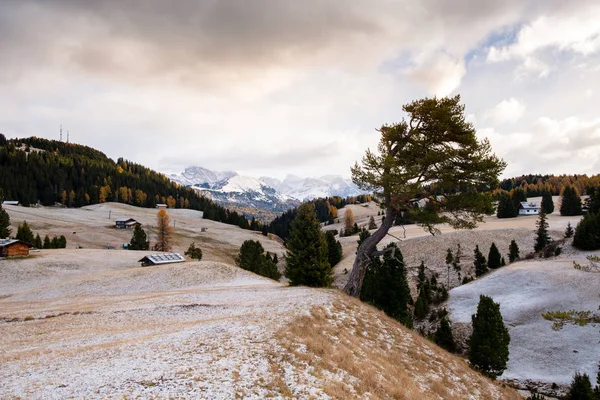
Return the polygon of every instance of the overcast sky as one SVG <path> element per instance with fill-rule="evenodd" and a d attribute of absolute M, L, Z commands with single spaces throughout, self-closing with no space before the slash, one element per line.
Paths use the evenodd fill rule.
<path fill-rule="evenodd" d="M 60 125 L 69 130 L 71 141 L 95 147 L 114 159 L 121 156 L 166 173 L 176 173 L 191 165 L 283 178 L 288 173 L 311 177 L 330 173 L 350 176 L 349 168 L 369 147 L 375 148 L 379 137 L 376 128 L 403 119 L 402 105 L 421 97 L 461 94 L 468 115 L 481 137 L 489 137 L 496 154 L 508 161 L 505 177 L 526 173 L 600 173 L 600 3 L 596 0 L 483 1 L 297 0 L 141 0 L 137 1 L 1 0 L 0 9 L 0 131 L 8 137 L 34 136 L 58 139 Z"/>

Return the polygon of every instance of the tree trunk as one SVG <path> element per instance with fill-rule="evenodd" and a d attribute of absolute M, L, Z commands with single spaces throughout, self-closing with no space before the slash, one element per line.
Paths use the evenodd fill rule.
<path fill-rule="evenodd" d="M 388 206 L 384 221 L 376 232 L 372 235 L 365 239 L 358 249 L 351 273 L 350 274 L 349 279 L 344 289 L 345 293 L 354 297 L 359 297 L 370 256 L 375 250 L 377 245 L 386 235 L 393 224 L 397 213 Z"/>

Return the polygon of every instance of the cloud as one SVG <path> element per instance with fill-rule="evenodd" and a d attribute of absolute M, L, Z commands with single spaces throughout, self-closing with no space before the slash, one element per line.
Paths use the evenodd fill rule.
<path fill-rule="evenodd" d="M 557 8 L 547 15 L 541 15 L 532 21 L 523 25 L 517 35 L 514 43 L 502 47 L 490 46 L 487 56 L 489 62 L 500 62 L 520 59 L 521 63 L 518 70 L 518 74 L 532 73 L 540 77 L 545 77 L 551 72 L 548 63 L 543 60 L 546 52 L 554 50 L 573 53 L 582 56 L 586 56 L 597 53 L 600 49 L 600 26 L 597 22 L 600 17 L 600 5 L 590 2 L 577 2 L 586 6 L 580 7 Z"/>
<path fill-rule="evenodd" d="M 431 54 L 427 54 L 422 58 L 420 56 L 417 60 L 417 65 L 407 68 L 404 73 L 427 88 L 429 92 L 437 96 L 446 96 L 450 94 L 459 87 L 462 79 L 466 73 L 464 59 L 453 57 L 442 52 Z"/>
<path fill-rule="evenodd" d="M 525 104 L 514 98 L 510 98 L 502 101 L 496 105 L 493 109 L 489 110 L 485 113 L 485 118 L 493 123 L 497 125 L 517 122 L 524 114 L 526 108 Z"/>
<path fill-rule="evenodd" d="M 199 0 L 125 2 L 121 1 L 25 0 L 0 2 L 0 130 L 8 137 L 33 135 L 57 139 L 60 123 L 71 131 L 71 140 L 97 148 L 114 158 L 121 156 L 166 172 L 178 172 L 190 164 L 262 175 L 321 175 L 325 172 L 348 175 L 350 165 L 361 158 L 366 148 L 377 148 L 377 127 L 403 119 L 402 105 L 420 97 L 461 93 L 470 122 L 489 134 L 495 149 L 517 173 L 527 173 L 544 163 L 540 142 L 563 142 L 561 157 L 571 154 L 583 155 L 579 142 L 594 145 L 596 130 L 563 122 L 572 117 L 581 123 L 594 121 L 596 111 L 590 89 L 600 85 L 599 58 L 590 17 L 583 20 L 586 27 L 579 36 L 569 32 L 553 33 L 548 45 L 533 40 L 562 16 L 573 19 L 598 9 L 591 0 L 573 0 L 568 6 L 557 0 L 548 0 L 534 6 L 520 0 L 489 2 L 427 0 L 416 3 L 408 1 L 362 0 L 341 3 L 336 0 L 277 1 Z M 532 74 L 549 77 L 542 82 L 533 79 L 513 79 L 515 67 L 522 78 Z M 576 171 L 579 159 L 559 164 Z M 549 115 L 559 128 L 539 120 Z M 561 136 L 553 130 L 580 133 Z M 548 160 L 547 169 L 556 168 Z"/>

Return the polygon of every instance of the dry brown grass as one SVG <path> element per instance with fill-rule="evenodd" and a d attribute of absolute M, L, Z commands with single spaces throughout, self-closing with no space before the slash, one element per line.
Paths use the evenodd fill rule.
<path fill-rule="evenodd" d="M 293 324 L 278 332 L 276 336 L 287 356 L 271 357 L 272 369 L 281 373 L 284 365 L 293 368 L 295 382 L 309 381 L 308 375 L 316 380 L 325 394 L 337 399 L 361 398 L 382 399 L 501 399 L 506 400 L 522 398 L 518 393 L 471 370 L 463 359 L 450 354 L 391 319 L 381 312 L 353 298 L 342 296 L 329 308 L 317 307 L 312 310 L 310 315 L 299 318 Z M 281 389 L 281 394 L 288 397 L 290 393 Z"/>

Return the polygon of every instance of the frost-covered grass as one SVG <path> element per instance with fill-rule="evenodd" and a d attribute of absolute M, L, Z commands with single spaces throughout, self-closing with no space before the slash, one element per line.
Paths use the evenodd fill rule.
<path fill-rule="evenodd" d="M 500 306 L 502 315 L 511 335 L 510 356 L 507 369 L 501 379 L 529 380 L 545 383 L 569 384 L 575 371 L 585 372 L 592 376 L 596 375 L 600 358 L 598 347 L 599 337 L 597 319 L 589 310 L 597 310 L 600 303 L 600 274 L 573 269 L 573 261 L 582 262 L 589 253 L 580 253 L 567 245 L 563 254 L 556 259 L 540 259 L 518 262 L 492 272 L 481 279 L 451 290 L 448 304 L 451 320 L 456 324 L 469 324 L 481 294 L 491 296 Z"/>

